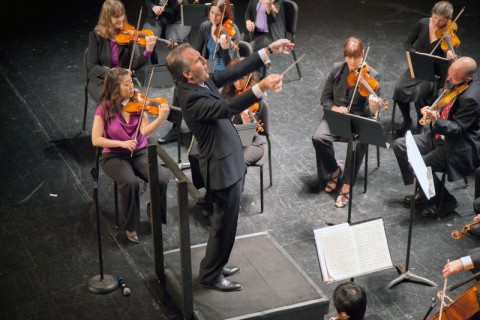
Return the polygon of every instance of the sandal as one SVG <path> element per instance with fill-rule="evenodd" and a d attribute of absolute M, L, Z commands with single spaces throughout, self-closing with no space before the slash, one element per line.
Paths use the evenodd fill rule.
<path fill-rule="evenodd" d="M 335 207 L 339 208 L 343 208 L 344 207 L 348 204 L 349 198 L 349 192 L 343 193 L 344 192 L 340 192 L 337 198 L 335 205 Z"/>
<path fill-rule="evenodd" d="M 333 172 L 336 172 L 338 169 L 338 174 L 334 177 L 330 176 L 329 180 L 328 180 L 324 190 L 326 193 L 330 193 L 336 190 L 338 186 L 340 177 L 342 173 L 342 172 L 341 168 L 337 166 L 337 169 Z"/>

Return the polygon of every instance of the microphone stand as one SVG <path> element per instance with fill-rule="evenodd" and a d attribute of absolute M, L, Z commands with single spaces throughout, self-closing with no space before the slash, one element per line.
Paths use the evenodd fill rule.
<path fill-rule="evenodd" d="M 103 294 L 112 292 L 117 289 L 119 284 L 117 279 L 113 275 L 104 274 L 103 266 L 102 249 L 101 238 L 100 221 L 99 214 L 98 191 L 99 162 L 99 155 L 101 149 L 97 148 L 96 162 L 95 167 L 91 170 L 91 174 L 93 178 L 94 182 L 94 191 L 93 196 L 95 205 L 97 228 L 98 248 L 99 256 L 100 274 L 93 277 L 88 280 L 87 285 L 88 290 L 93 293 L 99 293 Z"/>

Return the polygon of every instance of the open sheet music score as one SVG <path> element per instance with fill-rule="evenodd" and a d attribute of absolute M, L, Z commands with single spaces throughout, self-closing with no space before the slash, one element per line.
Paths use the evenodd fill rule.
<path fill-rule="evenodd" d="M 314 230 L 314 234 L 323 282 L 331 282 L 338 281 L 386 269 L 393 267 L 392 262 L 384 227 L 383 219 L 379 218 L 372 220 L 358 223 L 350 225 L 346 223 L 327 227 Z"/>

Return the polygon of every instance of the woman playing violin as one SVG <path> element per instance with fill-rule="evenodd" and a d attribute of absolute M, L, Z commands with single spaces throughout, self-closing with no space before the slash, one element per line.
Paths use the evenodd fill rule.
<path fill-rule="evenodd" d="M 246 28 L 250 36 L 250 43 L 255 51 L 265 47 L 271 42 L 284 37 L 285 27 L 285 16 L 283 8 L 283 1 L 281 0 L 276 1 L 268 0 L 250 0 L 247 7 L 245 14 Z"/>
<path fill-rule="evenodd" d="M 441 1 L 436 3 L 432 9 L 432 13 L 430 18 L 423 18 L 418 21 L 404 43 L 404 49 L 409 52 L 431 53 L 438 56 L 445 56 L 450 59 L 454 58 L 453 54 L 450 50 L 445 53 L 438 44 L 439 39 L 436 34 L 436 30 L 444 28 L 453 14 L 453 7 L 451 3 L 447 1 Z M 417 115 L 417 119 L 421 118 L 420 109 L 426 105 L 430 105 L 433 101 L 434 91 L 434 83 L 420 79 L 412 78 L 408 69 L 401 76 L 397 82 L 394 89 L 393 100 L 396 101 L 403 117 L 403 121 L 396 134 L 403 136 L 409 129 L 413 122 L 410 114 L 410 102 L 414 102 Z M 417 126 L 417 133 L 421 132 L 421 126 Z M 438 84 L 438 89 L 444 84 Z M 437 46 L 437 48 L 433 52 L 431 51 Z"/>
<path fill-rule="evenodd" d="M 461 57 L 453 62 L 448 69 L 448 88 L 443 90 L 449 92 L 445 95 L 450 97 L 450 101 L 444 101 L 442 109 L 432 110 L 428 106 L 421 109 L 422 113 L 431 121 L 434 140 L 428 132 L 413 137 L 426 166 L 432 169 L 436 196 L 427 201 L 423 194 L 416 196 L 415 203 L 426 205 L 421 212 L 425 217 L 437 218 L 453 212 L 457 205 L 456 200 L 441 183 L 435 172 L 448 172 L 448 181 L 455 181 L 471 175 L 480 164 L 480 84 L 476 75 L 477 64 L 471 57 Z M 394 140 L 393 150 L 398 162 L 405 184 L 413 184 L 414 176 L 408 161 L 405 137 Z M 443 195 L 442 211 L 439 211 L 438 205 L 440 200 L 438 195 Z M 404 200 L 409 203 L 411 196 L 407 196 Z M 458 93 L 452 95 L 452 91 Z"/>
<path fill-rule="evenodd" d="M 259 135 L 258 130 L 254 137 L 251 145 L 243 148 L 245 162 L 247 166 L 253 165 L 254 164 L 263 157 L 265 150 L 265 146 L 267 142 L 264 136 Z M 222 96 L 225 98 L 233 97 L 249 89 L 258 82 L 258 76 L 256 72 L 249 74 L 231 84 L 224 87 L 222 91 Z M 263 108 L 265 103 L 262 98 L 260 102 L 256 103 L 240 113 L 233 116 L 232 122 L 237 125 L 242 124 L 249 123 L 253 121 L 257 121 L 258 115 L 260 112 L 259 108 Z M 239 58 L 235 58 L 229 63 L 228 68 L 229 68 L 245 58 L 240 57 Z M 255 119 L 251 119 L 252 115 Z"/>
<path fill-rule="evenodd" d="M 116 42 L 116 35 L 128 25 L 125 10 L 123 3 L 117 0 L 106 0 L 103 4 L 97 24 L 94 31 L 90 32 L 87 58 L 88 78 L 88 90 L 90 94 L 96 102 L 100 101 L 103 86 L 104 78 L 109 69 L 115 67 L 119 67 L 127 69 L 131 68 L 130 72 L 133 77 L 133 71 L 138 70 L 147 63 L 154 48 L 156 42 L 156 38 L 152 36 L 145 37 L 146 43 L 146 47 L 144 48 L 137 46 L 139 53 L 134 55 L 132 60 L 133 43 L 129 43 L 122 45 Z"/>
<path fill-rule="evenodd" d="M 350 84 L 347 80 L 350 73 L 355 72 L 362 64 L 364 57 L 363 41 L 357 37 L 352 36 L 346 39 L 344 46 L 344 53 L 345 61 L 334 64 L 326 80 L 321 97 L 321 104 L 323 108 L 344 114 L 349 113 L 369 118 L 373 117 L 377 114 L 380 104 L 377 98 L 371 96 L 362 96 L 356 86 Z M 338 141 L 344 141 L 339 137 L 331 134 L 329 127 L 325 119 L 322 119 L 319 125 L 312 136 L 312 140 L 316 153 L 317 166 L 318 176 L 321 182 L 327 180 L 324 190 L 329 194 L 339 188 L 342 171 L 338 165 L 335 156 L 333 142 Z M 351 144 L 349 142 L 347 153 L 347 158 L 345 166 L 345 182 L 341 188 L 335 206 L 340 208 L 347 206 L 349 192 L 352 181 L 350 181 L 350 173 L 353 168 L 350 168 Z M 356 166 L 354 169 L 355 177 L 362 163 L 366 149 L 366 145 L 362 143 L 357 143 L 355 160 Z M 373 68 L 369 68 L 369 77 L 379 80 L 379 74 Z M 348 108 L 351 101 L 351 106 L 350 111 Z M 379 96 L 379 87 L 376 92 Z"/>
<path fill-rule="evenodd" d="M 100 164 L 104 172 L 116 182 L 121 196 L 121 210 L 124 218 L 123 222 L 127 239 L 132 242 L 138 243 L 138 234 L 140 219 L 139 186 L 138 177 L 148 182 L 148 172 L 146 151 L 147 141 L 147 136 L 157 128 L 169 114 L 169 108 L 167 104 L 160 105 L 157 119 L 149 123 L 146 111 L 141 118 L 139 113 L 129 113 L 125 111 L 124 106 L 135 93 L 131 75 L 128 70 L 121 68 L 114 68 L 107 71 L 105 75 L 105 83 L 101 101 L 96 110 L 92 130 L 92 145 L 103 148 Z M 159 177 L 161 212 L 166 214 L 166 194 L 168 179 L 165 173 L 160 168 Z"/>
<path fill-rule="evenodd" d="M 233 22 L 233 16 L 229 0 L 213 0 L 210 5 L 209 10 L 208 19 L 201 24 L 198 31 L 196 44 L 193 47 L 200 52 L 203 57 L 208 60 L 215 59 L 214 69 L 209 72 L 224 70 L 232 58 L 239 57 L 239 51 L 235 49 L 235 45 L 239 40 L 239 29 Z"/>

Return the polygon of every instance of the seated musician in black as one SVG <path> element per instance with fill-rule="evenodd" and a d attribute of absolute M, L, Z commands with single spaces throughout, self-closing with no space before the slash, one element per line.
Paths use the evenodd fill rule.
<path fill-rule="evenodd" d="M 450 194 L 444 186 L 441 191 L 441 183 L 435 172 L 446 172 L 449 181 L 454 181 L 473 174 L 480 163 L 480 83 L 475 73 L 478 64 L 470 57 L 460 57 L 449 67 L 447 79 L 451 88 L 446 90 L 444 104 L 439 110 L 427 107 L 422 108 L 422 114 L 431 122 L 433 139 L 429 132 L 413 136 L 426 166 L 432 168 L 436 196 L 427 201 L 421 192 L 415 195 L 415 204 L 425 206 L 421 213 L 427 217 L 437 218 L 453 211 L 457 206 L 457 202 L 454 196 Z M 408 161 L 405 138 L 400 138 L 394 141 L 393 148 L 406 186 L 413 183 L 414 176 Z M 440 212 L 438 207 L 440 203 L 440 194 L 443 194 L 443 210 Z M 409 206 L 412 196 L 406 196 L 403 201 Z"/>

